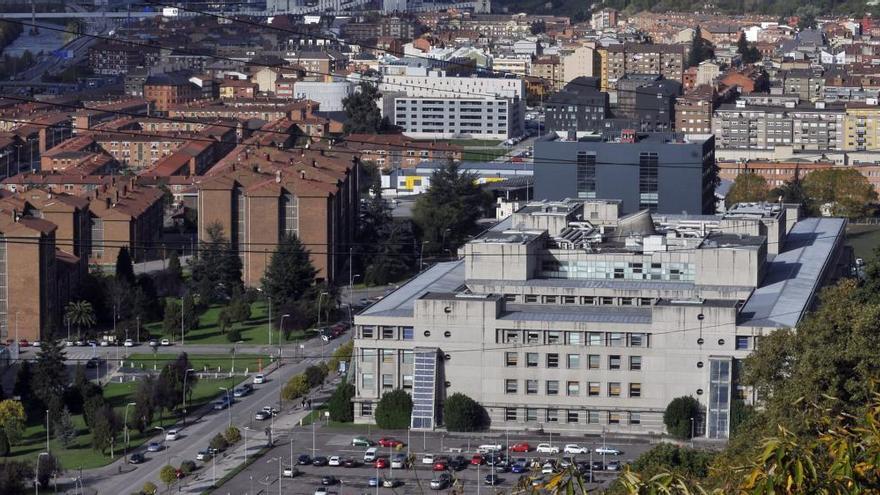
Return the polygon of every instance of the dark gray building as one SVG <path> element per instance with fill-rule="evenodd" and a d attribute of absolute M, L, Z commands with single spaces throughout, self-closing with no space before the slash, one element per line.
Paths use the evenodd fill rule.
<path fill-rule="evenodd" d="M 638 130 L 645 132 L 671 132 L 674 126 L 674 112 L 676 98 L 681 94 L 682 86 L 680 82 L 668 80 L 661 80 L 636 89 L 635 98 L 635 107 L 636 119 L 639 123 Z"/>
<path fill-rule="evenodd" d="M 603 127 L 603 122 L 608 115 L 609 101 L 608 94 L 599 90 L 599 82 L 598 78 L 578 77 L 567 84 L 563 90 L 551 96 L 545 104 L 545 128 L 552 131 L 601 131 Z"/>
<path fill-rule="evenodd" d="M 572 141 L 539 142 L 535 144 L 534 173 L 535 179 L 534 192 L 536 200 L 561 200 L 567 198 L 600 199 L 620 199 L 623 213 L 630 213 L 644 209 L 661 213 L 678 213 L 707 214 L 714 213 L 714 189 L 718 180 L 714 154 L 714 137 L 710 135 L 686 139 L 680 135 L 669 133 L 654 133 L 639 136 L 630 143 L 624 139 L 612 141 L 600 139 Z"/>

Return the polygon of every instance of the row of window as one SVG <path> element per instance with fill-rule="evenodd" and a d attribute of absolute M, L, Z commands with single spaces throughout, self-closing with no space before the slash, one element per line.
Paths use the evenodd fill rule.
<path fill-rule="evenodd" d="M 615 347 L 634 347 L 639 348 L 650 347 L 650 335 L 646 333 L 605 332 L 597 331 L 579 332 L 581 331 L 524 330 L 501 329 L 497 338 L 500 343 L 513 344 L 525 343 L 530 344 L 555 344 Z"/>
<path fill-rule="evenodd" d="M 625 359 L 628 363 L 628 369 L 634 371 L 638 371 L 642 370 L 642 356 L 633 355 L 632 356 L 610 355 L 606 359 L 607 370 L 621 370 Z M 563 354 L 565 367 L 568 369 L 581 369 L 581 354 Z M 560 368 L 560 361 L 561 357 L 559 353 L 547 353 L 545 356 L 544 367 L 552 369 Z M 586 361 L 586 369 L 595 370 L 601 369 L 602 356 L 595 354 L 588 354 Z M 525 367 L 530 368 L 536 368 L 540 366 L 541 361 L 539 353 L 527 352 L 525 355 Z M 518 367 L 520 363 L 520 353 L 516 352 L 505 352 L 504 363 L 506 367 Z"/>
<path fill-rule="evenodd" d="M 546 409 L 530 408 L 505 408 L 505 422 L 517 422 L 521 421 L 530 422 L 561 422 L 563 418 L 567 424 L 600 424 L 601 420 L 600 411 L 592 410 L 583 411 L 577 410 L 563 410 L 551 408 Z M 614 425 L 624 424 L 637 425 L 641 424 L 641 412 L 610 411 L 605 416 L 605 424 Z M 367 409 L 372 413 L 372 405 Z"/>
<path fill-rule="evenodd" d="M 611 306 L 615 305 L 624 306 L 649 306 L 653 303 L 653 298 L 647 297 L 623 297 L 601 296 L 548 295 L 526 294 L 522 296 L 518 294 L 504 294 L 505 300 L 509 302 L 532 304 L 536 303 L 545 304 L 563 304 L 598 305 Z M 552 267 L 558 269 L 557 264 Z"/>
<path fill-rule="evenodd" d="M 591 397 L 602 397 L 602 382 L 586 382 L 586 387 L 584 391 L 584 396 Z M 544 380 L 544 394 L 550 396 L 560 395 L 560 380 Z M 564 381 L 566 395 L 572 397 L 581 396 L 581 382 L 577 381 Z M 621 382 L 608 382 L 605 391 L 605 397 L 621 397 L 623 385 Z M 526 395 L 538 395 L 540 391 L 540 380 L 526 379 L 524 389 Z M 511 395 L 520 393 L 520 380 L 514 379 L 505 379 L 505 394 Z M 628 383 L 628 397 L 633 398 L 641 397 L 642 393 L 641 383 Z"/>

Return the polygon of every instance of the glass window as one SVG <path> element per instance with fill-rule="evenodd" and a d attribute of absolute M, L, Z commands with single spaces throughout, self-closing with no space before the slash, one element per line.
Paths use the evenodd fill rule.
<path fill-rule="evenodd" d="M 602 346 L 602 332 L 588 332 L 588 345 L 593 346 Z"/>
<path fill-rule="evenodd" d="M 546 420 L 549 422 L 558 422 L 559 410 L 557 409 L 547 409 L 546 412 Z"/>
<path fill-rule="evenodd" d="M 374 387 L 374 377 L 373 373 L 362 373 L 361 380 L 362 388 L 366 389 L 370 389 Z"/>
<path fill-rule="evenodd" d="M 556 344 L 560 343 L 560 332 L 554 331 L 550 331 L 552 332 L 546 332 L 546 337 L 548 345 L 549 344 Z"/>
<path fill-rule="evenodd" d="M 547 304 L 556 304 L 557 300 L 557 297 L 555 296 L 544 296 L 544 303 Z"/>
<path fill-rule="evenodd" d="M 505 382 L 505 390 L 507 394 L 514 394 L 518 393 L 518 381 L 514 379 L 506 379 Z"/>
<path fill-rule="evenodd" d="M 644 334 L 640 333 L 633 333 L 629 335 L 629 345 L 632 347 L 643 347 L 644 343 Z"/>
<path fill-rule="evenodd" d="M 606 335 L 608 335 L 608 345 L 614 347 L 619 347 L 624 345 L 624 334 L 619 332 L 610 332 Z"/>
<path fill-rule="evenodd" d="M 641 370 L 642 368 L 642 357 L 640 356 L 631 356 L 629 357 L 630 365 L 630 370 Z"/>
<path fill-rule="evenodd" d="M 545 386 L 546 384 L 546 395 L 558 395 L 559 387 L 559 382 L 556 380 L 547 380 Z"/>
<path fill-rule="evenodd" d="M 527 331 L 527 340 L 526 338 L 527 343 L 532 343 L 537 344 L 541 343 L 540 340 L 540 333 L 538 332 L 529 331 L 528 333 Z"/>
<path fill-rule="evenodd" d="M 526 303 L 537 303 L 538 301 L 538 296 L 536 295 L 526 295 L 525 294 L 524 299 Z"/>
<path fill-rule="evenodd" d="M 395 338 L 395 328 L 390 326 L 385 326 L 381 327 L 382 338 L 385 339 L 391 339 Z"/>
<path fill-rule="evenodd" d="M 504 343 L 520 343 L 520 331 L 516 330 L 504 330 Z"/>
<path fill-rule="evenodd" d="M 641 384 L 639 383 L 630 383 L 629 388 L 629 396 L 634 398 L 639 397 L 641 397 Z"/>
<path fill-rule="evenodd" d="M 640 413 L 638 412 L 630 412 L 629 415 L 629 423 L 632 425 L 638 425 L 641 423 L 640 418 Z"/>
<path fill-rule="evenodd" d="M 525 392 L 529 395 L 533 395 L 538 393 L 538 380 L 526 380 L 527 388 L 527 392 Z"/>
<path fill-rule="evenodd" d="M 402 363 L 405 364 L 413 364 L 414 360 L 413 353 L 413 351 L 409 350 L 405 350 L 403 351 L 402 352 Z"/>
<path fill-rule="evenodd" d="M 568 410 L 567 413 L 567 423 L 573 424 L 577 424 L 579 421 L 579 411 L 573 410 Z"/>
<path fill-rule="evenodd" d="M 389 388 L 393 388 L 393 375 L 389 374 L 383 374 L 382 377 L 382 385 L 383 389 Z"/>
<path fill-rule="evenodd" d="M 619 397 L 621 392 L 621 384 L 618 382 L 608 382 L 608 395 L 611 397 Z"/>
<path fill-rule="evenodd" d="M 413 327 L 403 327 L 402 330 L 403 336 L 403 340 L 413 340 L 414 336 L 414 334 Z"/>
<path fill-rule="evenodd" d="M 581 345 L 583 342 L 583 334 L 580 332 L 566 332 L 566 343 L 570 345 Z"/>
<path fill-rule="evenodd" d="M 739 350 L 745 350 L 749 348 L 749 337 L 747 336 L 737 336 L 736 339 L 736 349 Z"/>
<path fill-rule="evenodd" d="M 527 408 L 526 411 L 526 421 L 535 422 L 537 421 L 538 415 L 537 409 L 533 408 Z"/>
<path fill-rule="evenodd" d="M 394 358 L 394 356 L 396 352 L 395 350 L 388 349 L 384 349 L 380 352 L 382 352 L 382 362 L 385 364 L 393 364 Z"/>
<path fill-rule="evenodd" d="M 547 356 L 547 367 L 550 368 L 558 368 L 559 364 L 559 355 L 556 353 L 548 353 Z"/>
<path fill-rule="evenodd" d="M 510 367 L 514 367 L 518 365 L 518 352 L 505 352 L 505 358 L 506 366 Z"/>
<path fill-rule="evenodd" d="M 599 417 L 599 411 L 587 411 L 587 423 L 592 424 L 598 424 L 600 420 Z"/>
<path fill-rule="evenodd" d="M 616 412 L 609 412 L 608 417 L 608 424 L 620 424 L 620 413 Z"/>
<path fill-rule="evenodd" d="M 567 367 L 570 369 L 578 369 L 580 365 L 580 354 L 567 354 Z"/>
<path fill-rule="evenodd" d="M 570 381 L 568 382 L 567 383 L 567 395 L 570 396 L 579 396 L 579 382 L 575 381 Z"/>
<path fill-rule="evenodd" d="M 617 355 L 610 355 L 609 358 L 609 369 L 612 370 L 619 370 L 621 365 L 621 356 Z"/>
<path fill-rule="evenodd" d="M 589 396 L 593 397 L 601 395 L 600 394 L 600 382 L 589 382 L 588 385 L 588 392 Z"/>
<path fill-rule="evenodd" d="M 588 368 L 591 369 L 598 369 L 600 368 L 600 364 L 601 356 L 592 354 L 588 356 Z"/>
<path fill-rule="evenodd" d="M 505 420 L 508 421 L 517 421 L 518 417 L 517 412 L 517 408 L 505 408 Z"/>
<path fill-rule="evenodd" d="M 361 360 L 362 362 L 374 360 L 377 354 L 377 349 L 371 349 L 365 348 L 361 350 Z"/>
<path fill-rule="evenodd" d="M 374 327 L 370 326 L 363 326 L 361 329 L 361 334 L 362 338 L 373 338 L 374 336 Z"/>
<path fill-rule="evenodd" d="M 574 296 L 562 296 L 562 302 L 565 304 L 575 304 L 576 302 L 576 297 Z"/>
<path fill-rule="evenodd" d="M 413 375 L 402 375 L 402 387 L 405 389 L 411 389 L 413 385 Z"/>
<path fill-rule="evenodd" d="M 367 402 L 361 404 L 361 410 L 362 416 L 372 416 L 372 404 Z"/>
<path fill-rule="evenodd" d="M 536 367 L 538 366 L 539 358 L 539 354 L 537 353 L 528 353 L 526 354 L 527 358 L 527 367 Z"/>

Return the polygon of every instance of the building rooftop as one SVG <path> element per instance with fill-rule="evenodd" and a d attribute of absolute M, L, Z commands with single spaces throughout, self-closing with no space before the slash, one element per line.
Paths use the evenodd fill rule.
<path fill-rule="evenodd" d="M 525 321 L 587 322 L 642 324 L 651 324 L 651 307 L 623 307 L 574 305 L 570 306 L 550 305 L 508 304 L 504 313 L 498 318 L 502 320 Z"/>
<path fill-rule="evenodd" d="M 846 220 L 837 218 L 807 218 L 795 224 L 788 235 L 785 245 L 785 250 L 769 262 L 762 285 L 754 291 L 747 301 L 740 314 L 741 320 L 738 325 L 758 327 L 795 327 L 806 312 L 824 278 L 837 242 L 843 238 Z"/>

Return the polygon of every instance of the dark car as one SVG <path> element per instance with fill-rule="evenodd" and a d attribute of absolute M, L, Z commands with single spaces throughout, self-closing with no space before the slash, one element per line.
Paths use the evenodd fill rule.
<path fill-rule="evenodd" d="M 500 478 L 493 474 L 490 474 L 485 477 L 484 481 L 486 485 L 494 486 L 500 483 Z"/>
<path fill-rule="evenodd" d="M 317 456 L 313 458 L 312 464 L 315 466 L 327 466 L 329 462 L 328 458 L 324 456 Z"/>
<path fill-rule="evenodd" d="M 517 462 L 518 463 L 514 463 L 511 467 L 511 472 L 516 473 L 523 473 L 528 472 L 528 468 L 526 464 Z"/>
<path fill-rule="evenodd" d="M 464 469 L 469 465 L 469 461 L 462 455 L 459 455 L 450 460 L 449 465 L 450 468 L 457 471 Z"/>
<path fill-rule="evenodd" d="M 342 466 L 348 468 L 358 467 L 359 465 L 358 461 L 354 458 L 348 457 L 349 458 L 345 458 L 342 462 Z"/>
<path fill-rule="evenodd" d="M 301 454 L 297 459 L 297 464 L 300 465 L 308 465 L 312 464 L 312 460 L 310 456 L 306 454 Z"/>
<path fill-rule="evenodd" d="M 338 483 L 338 481 L 335 477 L 330 475 L 327 475 L 322 477 L 321 482 L 322 485 L 327 486 L 334 485 Z"/>
<path fill-rule="evenodd" d="M 128 461 L 132 464 L 139 464 L 145 461 L 145 456 L 144 458 L 143 454 L 137 453 L 133 453 Z"/>
<path fill-rule="evenodd" d="M 592 464 L 592 470 L 595 471 L 600 471 L 604 470 L 604 463 L 601 461 L 593 461 Z"/>

